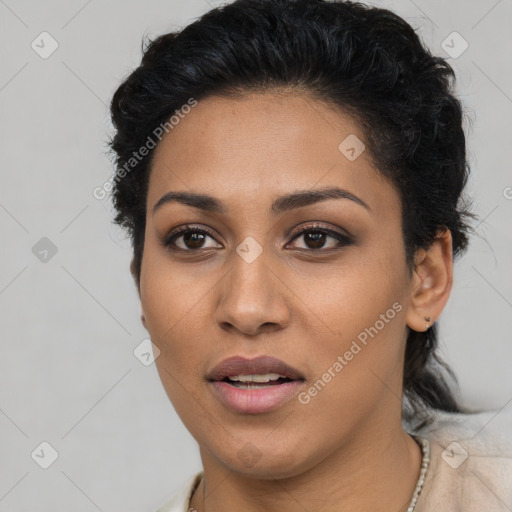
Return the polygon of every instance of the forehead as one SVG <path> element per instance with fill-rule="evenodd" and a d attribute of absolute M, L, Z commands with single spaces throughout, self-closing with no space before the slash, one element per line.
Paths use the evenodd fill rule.
<path fill-rule="evenodd" d="M 341 111 L 303 93 L 250 93 L 241 97 L 226 97 L 212 96 L 200 101 L 164 136 L 155 149 L 148 191 L 148 208 L 152 208 L 162 195 L 170 190 L 207 192 L 232 205 L 268 205 L 271 199 L 294 190 L 337 186 L 366 197 L 365 202 L 396 202 L 398 198 L 391 184 L 376 171 L 365 147 L 365 135 L 354 118 Z"/>

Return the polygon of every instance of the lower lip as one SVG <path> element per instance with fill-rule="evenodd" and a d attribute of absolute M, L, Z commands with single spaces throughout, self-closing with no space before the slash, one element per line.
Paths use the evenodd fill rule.
<path fill-rule="evenodd" d="M 216 381 L 210 382 L 215 395 L 219 398 L 222 403 L 236 412 L 244 414 L 258 414 L 268 412 L 276 409 L 295 396 L 304 385 L 304 381 L 298 380 L 288 382 L 270 387 L 258 389 L 245 389 L 235 387 L 223 381 Z"/>

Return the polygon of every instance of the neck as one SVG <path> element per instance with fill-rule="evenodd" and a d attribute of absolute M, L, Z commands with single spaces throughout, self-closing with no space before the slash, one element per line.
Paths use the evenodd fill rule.
<path fill-rule="evenodd" d="M 299 510 L 317 510 L 321 508 L 323 512 L 338 512 L 345 509 L 354 512 L 387 512 L 391 511 L 406 512 L 415 489 L 421 466 L 421 449 L 413 438 L 403 431 L 401 424 L 392 429 L 386 430 L 379 429 L 360 435 L 313 467 L 293 477 L 278 479 L 254 479 L 228 469 L 201 451 L 204 470 L 204 477 L 193 496 L 190 505 L 198 512 L 221 512 L 228 508 L 254 512 L 263 510 L 271 512 L 295 512 Z"/>

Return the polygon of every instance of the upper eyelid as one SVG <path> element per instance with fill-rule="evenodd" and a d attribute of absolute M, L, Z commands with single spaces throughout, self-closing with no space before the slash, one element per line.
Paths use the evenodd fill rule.
<path fill-rule="evenodd" d="M 335 234 L 336 235 L 352 239 L 353 237 L 348 231 L 342 228 L 336 227 L 331 227 L 323 221 L 311 221 L 310 220 L 311 224 L 302 225 L 293 235 L 295 227 L 289 235 L 294 237 L 301 235 L 303 232 L 308 231 L 317 230 Z"/>

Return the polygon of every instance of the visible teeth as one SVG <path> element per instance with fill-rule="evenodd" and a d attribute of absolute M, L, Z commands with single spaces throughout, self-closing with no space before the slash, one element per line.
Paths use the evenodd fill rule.
<path fill-rule="evenodd" d="M 228 377 L 231 381 L 252 382 L 256 382 L 263 383 L 277 380 L 280 378 L 287 378 L 279 374 L 273 373 L 267 373 L 269 374 L 245 375 L 238 375 Z"/>

